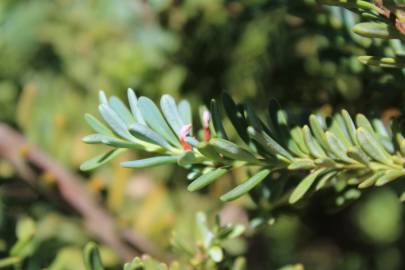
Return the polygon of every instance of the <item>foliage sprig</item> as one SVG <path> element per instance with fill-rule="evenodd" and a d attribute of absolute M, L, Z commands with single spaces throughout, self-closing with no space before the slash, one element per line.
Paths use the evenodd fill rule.
<path fill-rule="evenodd" d="M 321 0 L 320 2 L 324 4 L 342 7 L 347 9 L 359 15 L 361 22 L 354 25 L 352 29 L 354 33 L 366 38 L 373 38 L 387 40 L 396 40 L 405 41 L 405 2 L 401 0 L 376 0 L 369 2 L 370 1 L 354 0 Z M 392 68 L 404 68 L 404 58 L 403 54 L 397 54 L 393 57 L 379 56 L 360 56 L 359 59 L 361 62 L 369 65 Z"/>
<path fill-rule="evenodd" d="M 121 162 L 122 166 L 128 168 L 142 168 L 168 164 L 177 164 L 189 170 L 188 178 L 192 181 L 188 187 L 188 191 L 196 191 L 205 187 L 235 168 L 242 167 L 249 168 L 252 176 L 221 196 L 221 200 L 226 201 L 234 200 L 251 191 L 267 178 L 270 182 L 272 173 L 283 171 L 302 171 L 305 175 L 290 193 L 288 202 L 295 203 L 311 190 L 315 191 L 328 187 L 353 187 L 358 191 L 368 187 L 385 185 L 405 175 L 404 165 L 405 141 L 398 121 L 391 121 L 388 125 L 379 119 L 368 120 L 364 115 L 358 114 L 354 119 L 344 110 L 330 118 L 312 114 L 309 118 L 308 123 L 303 125 L 290 125 L 285 111 L 274 101 L 270 101 L 268 117 L 265 121 L 256 114 L 250 104 L 237 104 L 226 94 L 222 99 L 224 111 L 240 138 L 240 143 L 230 140 L 224 127 L 220 108 L 216 101 L 212 100 L 210 112 L 204 107 L 201 112 L 202 128 L 193 130 L 192 118 L 190 105 L 184 100 L 177 104 L 172 96 L 164 95 L 161 99 L 160 109 L 149 99 L 145 97 L 137 98 L 133 90 L 128 90 L 130 110 L 116 97 L 106 98 L 104 93 L 100 92 L 100 113 L 107 125 L 99 121 L 93 116 L 87 115 L 86 120 L 97 133 L 83 138 L 84 142 L 94 144 L 106 144 L 114 149 L 82 164 L 82 170 L 94 169 L 110 160 L 123 151 L 130 149 L 143 150 L 156 156 L 144 159 Z"/>
<path fill-rule="evenodd" d="M 224 242 L 239 238 L 244 232 L 246 228 L 242 225 L 232 225 L 234 224 L 221 225 L 218 215 L 213 225 L 209 224 L 207 217 L 203 212 L 198 212 L 195 217 L 194 232 L 194 242 L 190 244 L 174 234 L 171 241 L 173 249 L 185 258 L 180 258 L 179 260 L 173 261 L 169 264 L 163 263 L 147 255 L 140 257 L 135 257 L 132 261 L 127 263 L 123 266 L 123 270 L 154 270 L 159 269 L 163 270 L 200 269 L 229 269 L 242 270 L 246 269 L 246 261 L 244 257 L 231 258 L 224 247 Z M 104 270 L 103 264 L 97 246 L 91 242 L 85 246 L 83 254 L 85 265 L 87 270 Z"/>

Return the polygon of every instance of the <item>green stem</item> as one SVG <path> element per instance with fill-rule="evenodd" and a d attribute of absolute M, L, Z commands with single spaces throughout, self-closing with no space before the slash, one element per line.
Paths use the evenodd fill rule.
<path fill-rule="evenodd" d="M 19 257 L 7 257 L 9 258 L 0 259 L 0 268 L 5 268 L 10 266 L 17 265 L 21 263 L 21 258 Z"/>

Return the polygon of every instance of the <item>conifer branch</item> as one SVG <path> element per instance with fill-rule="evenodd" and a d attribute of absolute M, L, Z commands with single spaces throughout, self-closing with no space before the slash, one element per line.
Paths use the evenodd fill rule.
<path fill-rule="evenodd" d="M 359 0 L 319 0 L 323 4 L 342 7 L 358 15 L 361 21 L 357 23 L 352 27 L 352 31 L 358 35 L 367 38 L 372 38 L 388 40 L 394 40 L 405 41 L 405 6 L 403 1 L 393 0 L 375 0 L 371 2 Z M 395 56 L 359 56 L 360 62 L 370 65 L 383 67 L 384 68 L 404 68 L 404 56 L 397 51 Z M 346 20 L 349 25 L 353 23 Z"/>
<path fill-rule="evenodd" d="M 81 170 L 91 170 L 105 163 L 127 149 L 142 150 L 156 155 L 150 158 L 123 162 L 122 166 L 128 168 L 142 168 L 168 164 L 177 164 L 189 170 L 188 178 L 193 181 L 188 187 L 188 191 L 196 191 L 209 185 L 234 168 L 243 167 L 249 168 L 253 172 L 251 177 L 221 196 L 221 200 L 226 201 L 234 200 L 251 191 L 276 171 L 301 171 L 307 175 L 296 185 L 289 198 L 289 203 L 297 203 L 308 191 L 341 185 L 354 187 L 358 190 L 373 186 L 382 186 L 404 176 L 405 139 L 401 133 L 399 121 L 392 121 L 389 127 L 379 119 L 368 120 L 364 115 L 358 114 L 354 121 L 346 110 L 328 119 L 319 115 L 311 115 L 307 124 L 300 126 L 291 126 L 288 122 L 287 114 L 273 100 L 269 106 L 269 114 L 265 122 L 254 111 L 249 104 L 237 104 L 226 94 L 222 100 L 224 111 L 244 144 L 232 142 L 228 137 L 218 104 L 213 99 L 210 112 L 206 110 L 202 112 L 202 128 L 198 130 L 192 128 L 190 104 L 183 100 L 178 105 L 170 95 L 162 96 L 160 109 L 149 99 L 145 97 L 137 98 L 131 89 L 128 94 L 131 111 L 116 97 L 107 98 L 104 93 L 100 92 L 100 112 L 107 126 L 88 114 L 85 119 L 97 133 L 84 137 L 85 143 L 110 145 L 114 149 L 81 165 Z"/>

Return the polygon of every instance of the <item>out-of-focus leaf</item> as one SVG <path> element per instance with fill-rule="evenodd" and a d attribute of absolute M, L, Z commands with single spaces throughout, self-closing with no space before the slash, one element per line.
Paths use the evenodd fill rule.
<path fill-rule="evenodd" d="M 222 261 L 223 259 L 223 252 L 221 247 L 217 246 L 214 246 L 210 248 L 208 252 L 212 260 L 218 263 Z"/>
<path fill-rule="evenodd" d="M 20 219 L 17 225 L 16 230 L 16 234 L 18 239 L 21 240 L 29 239 L 34 236 L 34 235 L 36 231 L 36 227 L 35 223 L 31 218 L 25 217 L 21 219 Z"/>
<path fill-rule="evenodd" d="M 394 28 L 393 28 L 386 23 L 368 22 L 362 22 L 364 23 L 359 23 L 354 26 L 353 28 L 353 32 L 361 36 L 367 37 L 370 38 L 376 38 L 387 39 L 398 38 L 399 36 Z"/>
<path fill-rule="evenodd" d="M 330 5 L 339 6 L 350 9 L 355 9 L 355 8 L 367 10 L 374 10 L 375 6 L 371 3 L 363 0 L 349 1 L 351 0 L 321 0 L 320 2 L 323 4 Z"/>
<path fill-rule="evenodd" d="M 385 68 L 405 68 L 405 59 L 398 57 L 394 58 L 388 57 L 366 56 L 359 56 L 358 58 L 361 63 L 373 66 L 377 66 Z"/>
<path fill-rule="evenodd" d="M 86 269 L 87 270 L 104 270 L 104 267 L 102 263 L 98 248 L 97 247 L 95 243 L 90 242 L 86 246 L 85 245 L 83 257 L 84 255 L 84 261 Z"/>

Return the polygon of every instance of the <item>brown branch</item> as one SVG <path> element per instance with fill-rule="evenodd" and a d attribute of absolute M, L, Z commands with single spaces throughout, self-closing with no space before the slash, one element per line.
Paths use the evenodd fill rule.
<path fill-rule="evenodd" d="M 0 155 L 12 163 L 19 175 L 32 186 L 38 186 L 38 178 L 36 174 L 28 164 L 28 162 L 44 172 L 48 173 L 53 176 L 63 201 L 65 202 L 83 217 L 86 228 L 101 241 L 116 251 L 121 258 L 127 261 L 140 254 L 148 254 L 159 259 L 164 259 L 159 251 L 146 239 L 141 235 L 126 228 L 120 228 L 116 223 L 112 215 L 100 206 L 97 199 L 84 187 L 83 181 L 79 176 L 72 173 L 65 169 L 54 160 L 38 148 L 29 144 L 21 134 L 4 124 L 0 123 Z"/>

